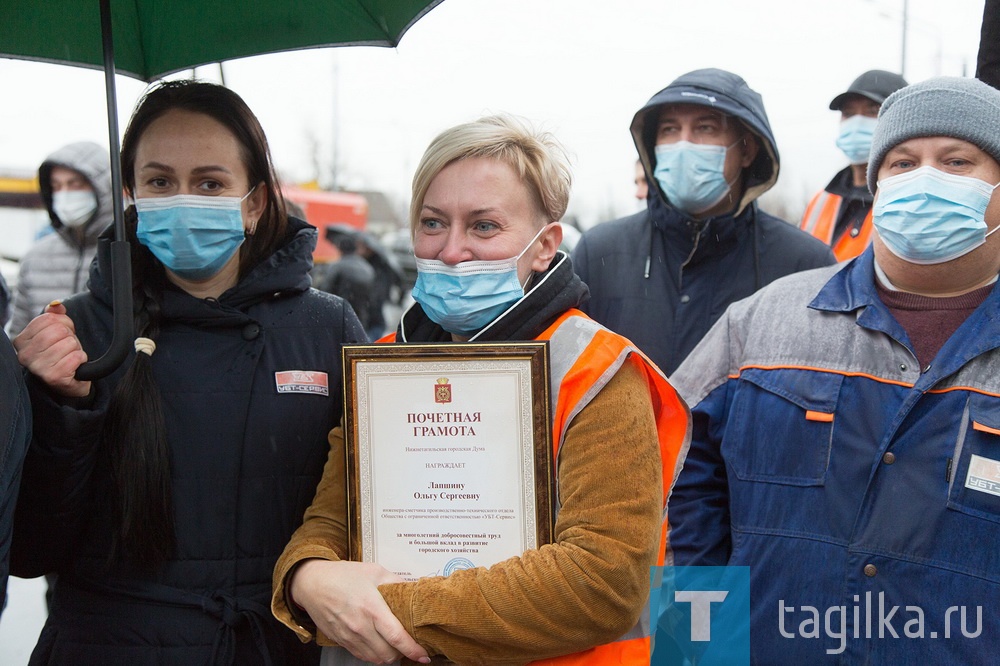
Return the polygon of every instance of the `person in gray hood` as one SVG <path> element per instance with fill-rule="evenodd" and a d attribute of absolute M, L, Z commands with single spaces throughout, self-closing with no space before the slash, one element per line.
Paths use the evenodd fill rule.
<path fill-rule="evenodd" d="M 590 228 L 575 247 L 572 258 L 577 272 L 591 290 L 591 299 L 582 309 L 599 322 L 632 340 L 667 374 L 672 373 L 729 305 L 782 276 L 836 262 L 828 246 L 785 222 L 760 210 L 755 200 L 775 184 L 779 171 L 778 151 L 761 98 L 740 76 L 718 69 L 700 69 L 681 76 L 650 99 L 633 117 L 631 132 L 650 186 L 646 211 Z"/>
<path fill-rule="evenodd" d="M 65 298 L 84 289 L 92 260 L 96 253 L 98 236 L 113 220 L 109 152 L 98 144 L 90 142 L 77 142 L 62 147 L 47 157 L 38 170 L 40 191 L 54 231 L 36 241 L 21 259 L 9 330 L 11 337 L 18 333 L 53 300 Z"/>

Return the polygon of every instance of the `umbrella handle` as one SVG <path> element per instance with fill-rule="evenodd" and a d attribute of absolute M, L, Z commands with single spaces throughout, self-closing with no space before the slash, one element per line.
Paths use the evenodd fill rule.
<path fill-rule="evenodd" d="M 108 349 L 100 358 L 82 364 L 74 374 L 78 380 L 87 381 L 104 378 L 120 366 L 132 348 L 134 335 L 131 259 L 130 247 L 125 230 L 122 198 L 119 193 L 123 192 L 118 133 L 114 54 L 110 0 L 100 0 L 100 10 L 108 118 L 112 193 L 117 195 L 112 197 L 113 211 L 114 238 L 110 247 L 113 312 L 112 340 Z"/>
<path fill-rule="evenodd" d="M 101 357 L 83 364 L 76 370 L 75 377 L 81 381 L 89 381 L 105 377 L 120 366 L 130 351 L 134 335 L 132 314 L 132 279 L 130 245 L 127 241 L 112 241 L 110 246 L 114 317 L 112 339 L 108 349 Z"/>

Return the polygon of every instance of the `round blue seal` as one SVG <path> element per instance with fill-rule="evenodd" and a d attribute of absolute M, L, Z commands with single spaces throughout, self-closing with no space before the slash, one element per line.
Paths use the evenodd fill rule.
<path fill-rule="evenodd" d="M 476 567 L 469 559 L 462 557 L 457 557 L 450 560 L 445 566 L 443 572 L 443 576 L 448 576 L 455 571 L 465 569 L 471 569 Z"/>

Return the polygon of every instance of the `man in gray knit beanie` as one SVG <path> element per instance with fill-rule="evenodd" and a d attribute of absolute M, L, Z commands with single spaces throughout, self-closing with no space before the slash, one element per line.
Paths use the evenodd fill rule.
<path fill-rule="evenodd" d="M 874 193 L 872 245 L 851 261 L 786 277 L 732 305 L 669 380 L 691 407 L 692 440 L 668 505 L 671 550 L 677 566 L 748 566 L 753 609 L 748 618 L 751 663 L 800 664 L 835 660 L 843 664 L 986 663 L 1000 648 L 1000 614 L 987 612 L 1000 596 L 1000 379 L 1000 232 L 1000 193 L 1000 92 L 973 79 L 936 78 L 898 90 L 883 102 L 866 177 Z M 827 630 L 806 631 L 825 617 Z M 959 608 L 967 620 L 959 634 L 957 619 Z"/>
<path fill-rule="evenodd" d="M 976 79 L 953 77 L 938 77 L 900 89 L 889 96 L 882 106 L 873 139 L 867 174 L 869 188 L 874 194 L 876 187 L 876 178 L 883 159 L 888 150 L 908 139 L 918 137 L 942 136 L 962 139 L 974 144 L 1000 162 L 1000 91 Z"/>
<path fill-rule="evenodd" d="M 883 105 L 874 136 L 867 177 L 870 189 L 877 195 L 872 213 L 876 232 L 875 264 L 880 276 L 910 292 L 932 296 L 960 293 L 996 280 L 997 270 L 989 259 L 1000 256 L 1000 236 L 991 240 L 989 234 L 1000 222 L 1000 210 L 988 210 L 994 188 L 1000 180 L 1000 91 L 977 80 L 952 77 L 938 77 L 901 89 L 889 97 Z"/>

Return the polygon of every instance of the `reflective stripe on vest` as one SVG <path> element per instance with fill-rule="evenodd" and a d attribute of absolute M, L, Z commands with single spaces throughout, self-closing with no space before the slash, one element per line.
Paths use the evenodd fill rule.
<path fill-rule="evenodd" d="M 537 340 L 550 340 L 550 385 L 555 388 L 550 394 L 552 425 L 553 458 L 557 471 L 559 447 L 566 430 L 574 417 L 592 400 L 626 362 L 634 363 L 642 372 L 649 388 L 657 425 L 663 480 L 663 518 L 657 564 L 672 563 L 667 541 L 668 527 L 666 509 L 669 494 L 680 471 L 679 461 L 686 455 L 690 440 L 690 414 L 686 405 L 653 362 L 627 340 L 596 323 L 579 310 L 571 309 L 558 318 Z M 593 666 L 610 664 L 648 666 L 651 654 L 651 618 L 648 604 L 643 608 L 636 625 L 616 641 L 573 654 L 531 662 L 543 666 Z M 396 335 L 390 332 L 378 342 L 394 342 Z M 555 506 L 557 514 L 559 505 L 557 480 Z"/>
<path fill-rule="evenodd" d="M 553 455 L 558 470 L 559 447 L 566 431 L 575 416 L 583 410 L 626 362 L 634 363 L 643 373 L 650 388 L 657 424 L 664 483 L 663 496 L 663 521 L 657 565 L 663 565 L 667 547 L 666 505 L 670 489 L 680 470 L 678 462 L 686 452 L 689 440 L 689 411 L 657 367 L 626 339 L 606 329 L 576 310 L 571 310 L 563 315 L 540 336 L 539 340 L 550 340 L 550 372 L 554 391 L 551 397 Z M 651 653 L 651 619 L 648 604 L 642 610 L 636 625 L 616 641 L 574 654 L 532 662 L 549 666 L 612 664 L 648 665 Z M 557 483 L 555 508 L 558 514 L 559 503 Z"/>
<path fill-rule="evenodd" d="M 836 219 L 842 199 L 839 195 L 834 195 L 824 190 L 813 197 L 806 209 L 800 228 L 828 245 L 831 245 L 834 226 L 832 222 Z"/>
<path fill-rule="evenodd" d="M 856 257 L 865 250 L 870 242 L 873 229 L 873 217 L 871 207 L 856 235 L 845 233 L 833 244 L 833 237 L 839 212 L 843 199 L 840 195 L 832 194 L 824 190 L 819 193 L 812 199 L 803 216 L 800 228 L 830 246 L 837 260 L 842 261 Z"/>

